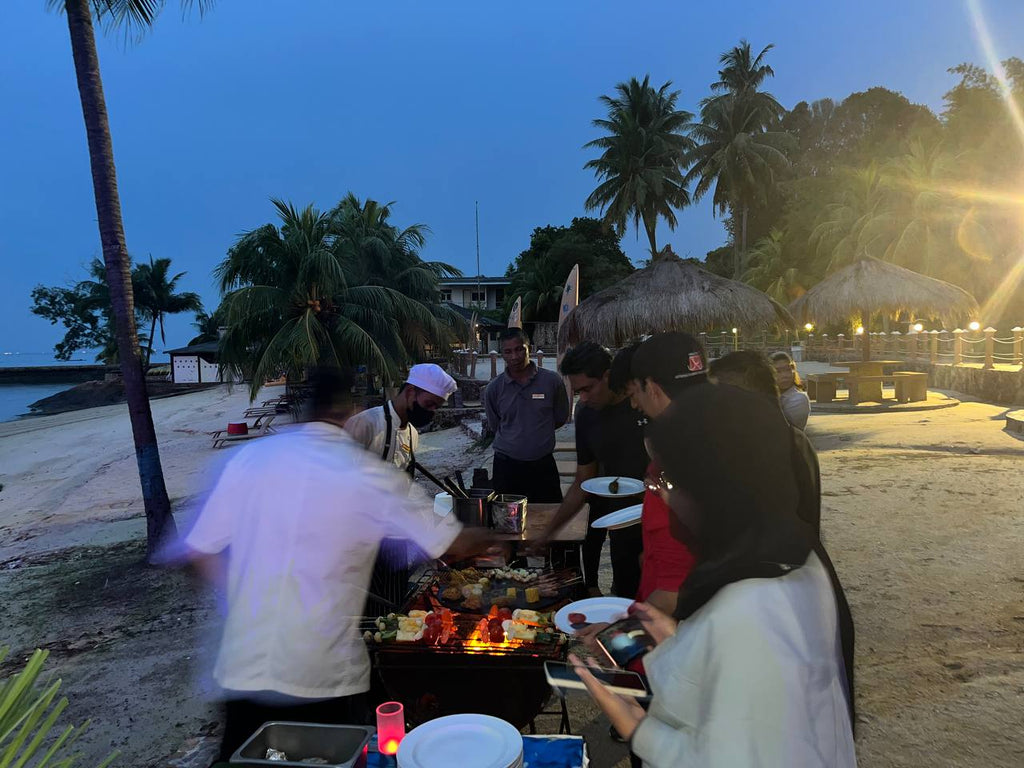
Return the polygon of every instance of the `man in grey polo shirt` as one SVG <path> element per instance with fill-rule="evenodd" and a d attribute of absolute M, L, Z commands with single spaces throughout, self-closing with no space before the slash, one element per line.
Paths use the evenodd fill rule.
<path fill-rule="evenodd" d="M 505 372 L 490 382 L 485 390 L 484 401 L 489 428 L 494 434 L 493 488 L 499 493 L 524 495 L 531 501 L 539 503 L 558 503 L 562 501 L 561 484 L 553 452 L 555 444 L 555 431 L 569 420 L 569 404 L 563 381 L 555 372 L 543 369 L 530 359 L 528 341 L 521 329 L 511 328 L 501 334 L 500 349 L 506 365 Z"/>

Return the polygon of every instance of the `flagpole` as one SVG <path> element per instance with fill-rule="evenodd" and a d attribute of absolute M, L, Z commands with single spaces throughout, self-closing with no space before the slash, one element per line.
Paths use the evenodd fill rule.
<path fill-rule="evenodd" d="M 479 232 L 479 212 L 478 201 L 475 201 L 475 208 L 476 242 L 476 257 L 477 279 L 477 294 L 478 300 L 480 299 L 481 287 L 480 249 Z M 484 302 L 484 307 L 486 310 L 486 302 Z"/>

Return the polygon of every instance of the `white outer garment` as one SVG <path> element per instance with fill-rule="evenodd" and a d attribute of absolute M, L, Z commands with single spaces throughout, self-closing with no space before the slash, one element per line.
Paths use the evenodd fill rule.
<path fill-rule="evenodd" d="M 320 421 L 246 445 L 229 461 L 184 543 L 193 550 L 210 555 L 228 550 L 227 613 L 214 676 L 223 688 L 234 691 L 271 691 L 302 698 L 333 698 L 369 690 L 370 661 L 358 627 L 379 542 L 386 536 L 400 536 L 418 545 L 431 558 L 444 553 L 461 530 L 453 515 L 438 521 L 424 493 L 409 494 L 406 478 L 357 444 L 343 429 Z"/>
<path fill-rule="evenodd" d="M 801 430 L 805 429 L 811 410 L 808 394 L 794 386 L 780 394 L 780 405 L 787 420 L 793 427 Z"/>
<path fill-rule="evenodd" d="M 775 768 L 782 765 L 804 768 L 852 768 L 857 764 L 845 693 L 845 672 L 839 636 L 835 598 L 827 572 L 812 552 L 805 566 L 775 579 L 748 579 L 728 585 L 678 627 L 676 634 L 645 657 L 644 664 L 653 694 L 650 709 L 632 737 L 631 746 L 647 768 Z"/>
<path fill-rule="evenodd" d="M 381 461 L 386 438 L 387 424 L 383 408 L 379 405 L 367 409 L 348 418 L 345 423 L 345 430 L 361 445 L 377 459 Z M 411 454 L 418 450 L 419 444 L 418 432 L 410 423 L 400 429 L 400 420 L 390 399 L 387 404 L 392 416 L 392 438 L 387 459 L 402 471 L 408 467 Z"/>

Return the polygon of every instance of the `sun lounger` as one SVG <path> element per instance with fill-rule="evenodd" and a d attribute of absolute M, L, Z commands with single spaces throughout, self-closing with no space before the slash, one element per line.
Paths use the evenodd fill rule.
<path fill-rule="evenodd" d="M 274 432 L 272 424 L 277 414 L 269 414 L 258 428 L 245 434 L 235 435 L 226 434 L 226 430 L 222 431 L 214 436 L 212 448 L 220 448 L 233 443 L 261 437 L 265 436 Z"/>

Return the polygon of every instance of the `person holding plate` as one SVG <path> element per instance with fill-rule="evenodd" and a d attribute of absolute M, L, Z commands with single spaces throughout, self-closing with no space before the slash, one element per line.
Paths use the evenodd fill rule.
<path fill-rule="evenodd" d="M 536 546 L 544 546 L 562 526 L 578 514 L 587 501 L 590 505 L 590 522 L 638 502 L 638 496 L 623 494 L 622 499 L 590 495 L 582 488 L 583 482 L 600 476 L 623 480 L 643 478 L 648 461 L 644 440 L 642 417 L 631 405 L 628 389 L 629 376 L 629 355 L 622 351 L 614 360 L 607 349 L 593 342 L 584 342 L 568 350 L 561 363 L 561 373 L 568 377 L 580 400 L 575 422 L 577 465 L 574 480 L 561 505 Z M 612 591 L 616 596 L 634 598 L 639 585 L 642 539 L 639 527 L 633 526 L 611 531 L 590 526 L 583 547 L 583 566 L 585 583 L 591 595 L 600 595 L 598 572 L 601 552 L 606 536 L 611 539 Z"/>

